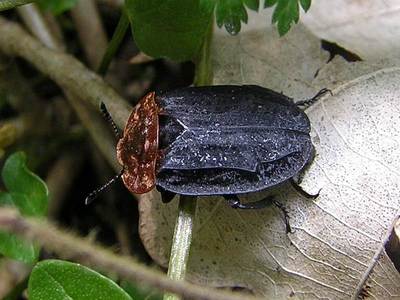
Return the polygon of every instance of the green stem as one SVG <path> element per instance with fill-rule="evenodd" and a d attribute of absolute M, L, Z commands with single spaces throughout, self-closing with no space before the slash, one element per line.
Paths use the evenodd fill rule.
<path fill-rule="evenodd" d="M 190 251 L 194 224 L 197 201 L 197 196 L 181 196 L 179 200 L 179 211 L 175 226 L 171 250 L 168 272 L 168 277 L 174 280 L 183 281 L 185 278 Z M 213 22 L 210 23 L 207 34 L 197 60 L 196 67 L 196 73 L 194 83 L 197 86 L 211 85 L 213 81 L 210 48 L 213 30 Z M 163 300 L 180 300 L 181 298 L 175 294 L 165 293 Z"/>
<path fill-rule="evenodd" d="M 103 76 L 105 75 L 108 69 L 113 57 L 114 57 L 116 52 L 119 48 L 129 26 L 129 19 L 127 13 L 123 7 L 120 18 L 111 40 L 107 47 L 106 51 L 98 69 L 98 73 Z"/>
<path fill-rule="evenodd" d="M 179 202 L 179 212 L 176 221 L 174 232 L 174 236 L 172 244 L 169 264 L 168 273 L 169 278 L 177 281 L 185 279 L 188 259 L 189 257 L 196 209 L 197 197 L 187 196 L 181 195 Z M 174 300 L 181 299 L 180 297 L 174 294 L 165 293 L 163 300 Z"/>
<path fill-rule="evenodd" d="M 11 9 L 15 8 L 15 7 L 30 3 L 35 2 L 34 0 L 0 0 L 0 11 Z"/>
<path fill-rule="evenodd" d="M 213 33 L 213 22 L 210 22 L 204 42 L 199 54 L 196 60 L 196 72 L 194 82 L 194 86 L 199 86 L 212 85 L 213 81 L 213 74 L 211 58 L 211 45 Z"/>

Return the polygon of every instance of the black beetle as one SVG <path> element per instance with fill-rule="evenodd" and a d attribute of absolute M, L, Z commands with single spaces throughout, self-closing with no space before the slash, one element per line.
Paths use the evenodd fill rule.
<path fill-rule="evenodd" d="M 311 99 L 294 103 L 291 98 L 266 88 L 250 85 L 239 86 L 231 85 L 190 87 L 158 94 L 151 92 L 141 99 L 131 114 L 117 146 L 117 157 L 123 168 L 121 173 L 125 186 L 133 193 L 144 193 L 150 191 L 155 185 L 161 193 L 164 202 L 168 202 L 176 194 L 197 196 L 220 195 L 226 198 L 231 206 L 237 208 L 261 208 L 270 205 L 272 198 L 268 197 L 259 201 L 241 204 L 237 196 L 238 194 L 261 191 L 291 180 L 309 163 L 313 156 L 313 147 L 310 136 L 310 123 L 308 117 L 299 107 L 311 104 L 320 96 L 330 90 L 324 89 Z M 313 197 L 296 185 L 296 189 L 306 196 Z M 98 190 L 88 196 L 87 202 L 95 197 Z M 102 109 L 108 119 L 112 121 L 103 104 Z"/>

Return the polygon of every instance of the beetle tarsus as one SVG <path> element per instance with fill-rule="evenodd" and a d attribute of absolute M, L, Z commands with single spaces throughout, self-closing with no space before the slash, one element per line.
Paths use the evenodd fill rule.
<path fill-rule="evenodd" d="M 321 189 L 315 194 L 311 194 L 306 191 L 292 178 L 291 177 L 290 182 L 291 184 L 294 189 L 301 195 L 306 198 L 311 199 L 315 199 L 319 196 Z"/>
<path fill-rule="evenodd" d="M 247 209 L 261 209 L 269 206 L 272 204 L 273 196 L 269 196 L 265 198 L 258 201 L 251 202 L 245 203 L 241 203 L 237 195 L 224 195 L 224 197 L 232 208 Z"/>
<path fill-rule="evenodd" d="M 286 233 L 288 233 L 292 232 L 292 230 L 289 221 L 289 216 L 286 208 L 285 208 L 283 204 L 274 199 L 274 196 L 269 196 L 258 201 L 251 202 L 245 203 L 241 203 L 237 195 L 224 195 L 224 197 L 232 208 L 247 209 L 258 209 L 267 207 L 273 204 L 274 205 L 278 208 L 279 208 L 283 215 L 286 229 Z"/>
<path fill-rule="evenodd" d="M 239 206 L 243 205 L 241 204 L 239 198 L 235 195 L 224 195 L 224 197 L 227 201 L 230 207 L 231 206 L 233 208 L 243 208 Z"/>
<path fill-rule="evenodd" d="M 333 95 L 332 91 L 330 89 L 324 88 L 320 90 L 315 96 L 310 99 L 309 99 L 298 101 L 295 104 L 298 106 L 303 106 L 306 108 L 310 106 L 316 102 L 324 95 L 328 93 L 329 93 L 332 95 Z"/>
<path fill-rule="evenodd" d="M 113 129 L 115 135 L 119 140 L 122 136 L 120 131 L 112 118 L 105 105 L 103 102 L 101 102 L 100 107 L 102 113 L 106 121 L 110 123 Z"/>
<path fill-rule="evenodd" d="M 283 214 L 284 218 L 285 225 L 286 231 L 286 233 L 291 233 L 292 231 L 289 221 L 289 215 L 287 210 L 283 204 L 276 200 L 272 199 L 272 203 L 278 208 L 280 209 Z"/>

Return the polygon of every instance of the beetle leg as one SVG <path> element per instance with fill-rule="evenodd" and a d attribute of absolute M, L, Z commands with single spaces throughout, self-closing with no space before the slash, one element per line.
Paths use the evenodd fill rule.
<path fill-rule="evenodd" d="M 290 180 L 291 186 L 301 195 L 306 198 L 311 199 L 316 199 L 318 197 L 321 190 L 321 189 L 316 193 L 318 194 L 310 194 L 303 189 L 292 177 Z"/>
<path fill-rule="evenodd" d="M 224 195 L 223 197 L 227 200 L 229 205 L 233 208 L 246 209 L 259 209 L 264 208 L 271 205 L 272 204 L 279 208 L 283 214 L 286 229 L 286 233 L 288 233 L 292 232 L 291 227 L 289 221 L 289 216 L 287 211 L 285 207 L 281 203 L 274 199 L 274 196 L 269 196 L 258 201 L 251 202 L 243 204 L 240 202 L 239 198 L 235 195 Z"/>
<path fill-rule="evenodd" d="M 233 208 L 248 209 L 260 209 L 265 208 L 269 206 L 274 203 L 273 196 L 269 196 L 260 200 L 246 203 L 241 203 L 237 195 L 233 195 L 232 194 L 228 195 L 223 195 L 223 197 L 227 200 L 229 205 Z"/>
<path fill-rule="evenodd" d="M 251 202 L 245 203 L 241 203 L 237 195 L 224 195 L 223 197 L 227 200 L 229 205 L 233 208 L 246 209 L 261 209 L 271 205 L 272 204 L 273 196 L 270 196 L 265 198 L 258 201 Z"/>
<path fill-rule="evenodd" d="M 320 90 L 315 96 L 310 99 L 303 100 L 295 102 L 296 105 L 299 106 L 304 106 L 304 108 L 306 108 L 310 106 L 316 102 L 324 95 L 327 93 L 329 93 L 332 95 L 333 95 L 331 90 L 326 88 L 324 88 Z"/>
<path fill-rule="evenodd" d="M 228 204 L 233 208 L 243 208 L 241 203 L 240 202 L 239 198 L 235 195 L 224 195 L 225 200 L 227 200 Z"/>
<path fill-rule="evenodd" d="M 280 209 L 283 214 L 285 224 L 286 232 L 287 233 L 291 233 L 292 231 L 289 221 L 289 216 L 287 210 L 284 206 L 283 204 L 276 200 L 272 199 L 272 203 L 277 207 Z"/>

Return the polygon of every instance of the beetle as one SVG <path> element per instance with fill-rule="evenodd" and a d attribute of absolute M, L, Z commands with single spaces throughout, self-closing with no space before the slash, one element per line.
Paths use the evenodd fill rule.
<path fill-rule="evenodd" d="M 160 93 L 150 92 L 140 100 L 131 113 L 117 145 L 117 158 L 123 169 L 121 173 L 100 189 L 87 196 L 86 202 L 90 202 L 99 191 L 121 176 L 124 183 L 131 193 L 140 194 L 148 192 L 155 187 L 161 192 L 163 202 L 169 202 L 175 194 L 197 196 L 222 195 L 233 208 L 249 209 L 266 207 L 272 202 L 278 205 L 271 196 L 255 202 L 241 203 L 237 195 L 265 190 L 290 181 L 302 195 L 314 198 L 318 195 L 310 195 L 294 182 L 293 178 L 298 175 L 313 158 L 313 147 L 310 135 L 310 120 L 300 107 L 310 105 L 329 90 L 323 89 L 310 99 L 295 103 L 291 98 L 266 88 L 253 85 L 221 85 L 217 86 L 191 87 Z M 112 124 L 117 134 L 119 133 L 103 103 L 101 108 L 106 117 Z"/>

